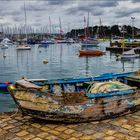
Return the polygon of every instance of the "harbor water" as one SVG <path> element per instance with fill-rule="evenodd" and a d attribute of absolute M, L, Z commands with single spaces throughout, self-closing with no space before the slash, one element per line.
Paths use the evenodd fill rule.
<path fill-rule="evenodd" d="M 78 51 L 80 48 L 80 44 L 51 44 L 51 45 L 43 47 L 43 46 L 36 45 L 32 45 L 31 50 L 16 50 L 16 47 L 13 45 L 9 46 L 8 49 L 0 49 L 0 82 L 11 81 L 9 82 L 14 82 L 24 76 L 24 77 L 32 79 L 34 78 L 36 79 L 41 78 L 50 79 L 54 79 L 78 77 L 87 77 L 96 76 L 105 73 L 118 73 L 122 72 L 135 71 L 140 69 L 140 59 L 136 59 L 129 61 L 124 61 L 116 60 L 116 58 L 115 54 L 111 53 L 108 50 L 105 55 L 96 57 L 91 56 L 87 56 L 79 57 Z M 0 112 L 4 112 L 11 111 L 15 108 L 15 106 L 9 94 L 1 94 L 0 97 L 0 108 Z M 105 52 L 107 46 L 109 46 L 109 42 L 102 42 L 101 44 L 100 42 L 98 49 L 104 50 Z M 48 63 L 43 63 L 44 61 L 48 61 Z"/>

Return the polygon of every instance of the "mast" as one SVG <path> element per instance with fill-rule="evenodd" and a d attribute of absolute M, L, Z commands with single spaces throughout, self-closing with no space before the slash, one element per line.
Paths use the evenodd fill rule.
<path fill-rule="evenodd" d="M 135 17 L 131 17 L 132 21 L 132 43 L 134 40 L 134 23 Z"/>
<path fill-rule="evenodd" d="M 49 29 L 51 35 L 51 25 L 52 27 L 51 23 L 51 19 L 49 15 L 49 21 L 50 31 Z"/>
<path fill-rule="evenodd" d="M 25 0 L 24 1 L 24 11 L 25 23 L 25 32 L 26 42 L 27 40 L 27 18 L 26 9 Z"/>
<path fill-rule="evenodd" d="M 61 23 L 61 18 L 59 16 L 59 20 L 60 28 L 60 37 L 61 35 L 62 30 Z"/>
<path fill-rule="evenodd" d="M 88 11 L 87 24 L 87 37 L 89 37 L 89 11 Z"/>
<path fill-rule="evenodd" d="M 86 17 L 84 15 L 84 30 L 85 38 L 87 38 L 86 31 Z"/>

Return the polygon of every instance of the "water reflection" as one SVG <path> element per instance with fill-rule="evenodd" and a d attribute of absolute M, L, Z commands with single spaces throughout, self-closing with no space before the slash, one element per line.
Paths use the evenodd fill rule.
<path fill-rule="evenodd" d="M 31 64 L 29 61 L 33 58 L 28 57 L 30 56 L 30 50 L 23 50 L 25 51 L 21 50 L 15 50 L 17 51 L 16 55 L 17 54 L 16 58 L 17 62 L 18 73 L 22 73 L 22 75 L 19 75 L 23 77 L 24 75 L 28 76 L 29 74 L 29 68 Z"/>
<path fill-rule="evenodd" d="M 14 81 L 22 77 L 23 76 L 30 78 L 44 78 L 48 79 L 67 78 L 81 76 L 79 77 L 88 76 L 94 76 L 110 72 L 116 73 L 129 71 L 138 70 L 140 65 L 140 59 L 136 59 L 132 61 L 116 61 L 116 57 L 114 53 L 106 52 L 106 55 L 105 55 L 98 57 L 93 57 L 87 56 L 81 57 L 77 56 L 80 45 L 78 44 L 67 45 L 67 44 L 53 44 L 46 47 L 38 47 L 38 45 L 32 46 L 32 50 L 16 50 L 15 46 L 11 46 L 6 50 L 1 50 L 0 53 L 0 80 L 1 82 L 6 81 Z M 105 47 L 109 45 L 106 43 L 102 43 L 100 47 L 99 48 L 105 51 Z M 43 60 L 47 59 L 49 63 L 45 64 L 44 65 Z"/>

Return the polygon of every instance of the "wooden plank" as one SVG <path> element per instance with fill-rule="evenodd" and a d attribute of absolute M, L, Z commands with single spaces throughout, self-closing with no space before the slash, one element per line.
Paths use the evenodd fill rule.
<path fill-rule="evenodd" d="M 26 79 L 26 81 L 33 82 L 40 82 L 49 81 L 46 79 Z"/>
<path fill-rule="evenodd" d="M 29 88 L 36 89 L 41 89 L 41 87 L 27 81 L 23 79 L 21 80 L 16 81 L 16 84 L 21 86 L 22 87 L 26 88 L 27 89 L 31 89 Z"/>

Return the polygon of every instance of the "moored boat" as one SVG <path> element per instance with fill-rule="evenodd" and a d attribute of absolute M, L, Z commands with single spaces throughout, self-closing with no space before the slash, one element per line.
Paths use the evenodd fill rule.
<path fill-rule="evenodd" d="M 15 48 L 18 50 L 30 50 L 32 48 L 27 44 L 22 44 L 24 45 L 19 45 Z"/>
<path fill-rule="evenodd" d="M 39 118 L 47 120 L 65 122 L 73 123 L 74 122 L 86 122 L 90 121 L 116 117 L 132 112 L 136 111 L 140 109 L 140 91 L 135 88 L 136 87 L 131 87 L 122 83 L 118 81 L 114 81 L 98 82 L 96 80 L 100 81 L 105 80 L 105 76 L 108 80 L 114 77 L 117 79 L 121 79 L 129 73 L 124 74 L 115 75 L 104 75 L 101 77 L 95 77 L 75 79 L 64 79 L 43 81 L 39 80 L 38 81 L 34 80 L 23 79 L 16 82 L 15 84 L 8 87 L 11 95 L 16 103 L 23 114 L 33 116 L 31 117 Z"/>
<path fill-rule="evenodd" d="M 8 49 L 8 45 L 4 45 L 0 47 L 2 49 Z"/>
<path fill-rule="evenodd" d="M 89 39 L 82 41 L 82 47 L 99 47 L 97 45 L 100 43 L 96 40 L 87 40 Z"/>
<path fill-rule="evenodd" d="M 140 88 L 140 69 L 137 73 L 131 74 L 125 77 L 125 79 L 129 85 L 134 86 L 138 86 L 136 87 Z"/>
<path fill-rule="evenodd" d="M 97 56 L 104 55 L 106 53 L 100 50 L 91 50 L 87 49 L 85 50 L 79 50 L 79 54 L 82 55 L 90 55 Z"/>
<path fill-rule="evenodd" d="M 7 87 L 13 83 L 11 82 L 0 82 L 0 93 L 8 93 Z"/>
<path fill-rule="evenodd" d="M 51 44 L 55 44 L 55 41 L 53 40 L 44 40 L 46 41 L 41 41 L 40 44 L 47 45 Z"/>
<path fill-rule="evenodd" d="M 122 59 L 131 59 L 140 58 L 140 54 L 136 54 L 135 52 L 135 48 L 132 49 L 128 51 L 123 52 L 121 58 Z"/>

